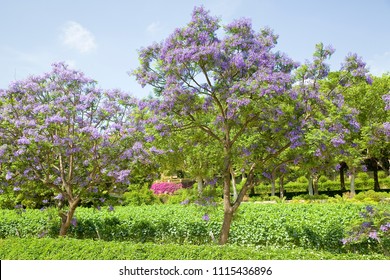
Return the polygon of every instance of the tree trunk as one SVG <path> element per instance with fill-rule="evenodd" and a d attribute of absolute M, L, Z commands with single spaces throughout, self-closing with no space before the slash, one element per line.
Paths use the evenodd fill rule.
<path fill-rule="evenodd" d="M 234 212 L 232 208 L 230 206 L 227 210 L 225 207 L 224 212 L 224 217 L 221 231 L 219 243 L 220 245 L 224 245 L 227 243 L 229 236 L 230 229 L 233 217 Z"/>
<path fill-rule="evenodd" d="M 221 230 L 219 242 L 221 246 L 222 245 L 226 244 L 228 240 L 230 229 L 231 224 L 233 216 L 233 211 L 231 203 L 231 196 L 230 198 L 231 192 L 230 188 L 231 178 L 230 180 L 231 174 L 231 167 L 232 169 L 230 150 L 225 147 L 224 154 L 224 159 L 223 182 L 223 193 L 224 213 L 224 217 L 223 224 Z"/>
<path fill-rule="evenodd" d="M 340 165 L 340 170 L 339 168 L 340 176 L 340 181 L 341 191 L 346 191 L 345 181 L 345 177 L 344 173 L 346 166 L 346 165 L 343 161 Z"/>
<path fill-rule="evenodd" d="M 72 201 L 69 201 L 69 208 L 68 212 L 65 213 L 61 212 L 59 214 L 61 218 L 61 225 L 60 229 L 59 236 L 63 237 L 66 236 L 68 230 L 70 226 L 76 209 L 80 200 L 79 198 L 76 199 Z"/>
<path fill-rule="evenodd" d="M 378 176 L 378 165 L 376 159 L 372 159 L 373 170 L 374 180 L 374 191 L 379 191 L 380 189 L 379 181 Z"/>
<path fill-rule="evenodd" d="M 203 192 L 203 180 L 201 176 L 200 176 L 196 177 L 196 178 L 198 190 L 198 194 L 200 198 L 201 197 Z"/>
<path fill-rule="evenodd" d="M 319 194 L 318 187 L 319 176 L 317 174 L 313 176 L 313 189 L 314 195 L 318 195 Z"/>
<path fill-rule="evenodd" d="M 350 192 L 352 197 L 355 196 L 356 193 L 355 188 L 355 167 L 353 167 L 351 168 L 350 183 Z"/>
<path fill-rule="evenodd" d="M 271 196 L 275 196 L 276 190 L 275 184 L 275 180 L 272 176 L 271 183 Z"/>
<path fill-rule="evenodd" d="M 280 198 L 283 198 L 284 196 L 284 176 L 281 176 L 280 179 L 279 184 L 279 188 Z"/>
<path fill-rule="evenodd" d="M 313 178 L 311 174 L 309 174 L 308 179 L 308 187 L 309 195 L 312 196 L 313 196 Z"/>
<path fill-rule="evenodd" d="M 233 201 L 235 201 L 236 200 L 238 195 L 236 185 L 236 181 L 235 174 L 233 169 L 232 167 L 230 171 L 231 175 L 231 179 L 233 192 Z"/>

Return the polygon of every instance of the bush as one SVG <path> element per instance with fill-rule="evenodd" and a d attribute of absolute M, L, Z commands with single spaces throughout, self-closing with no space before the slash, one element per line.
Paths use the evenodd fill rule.
<path fill-rule="evenodd" d="M 149 189 L 148 190 L 148 185 L 139 186 L 137 185 L 132 185 L 130 186 L 129 187 L 129 191 L 124 193 L 122 197 L 123 203 L 121 204 L 126 205 L 137 205 L 135 206 L 146 205 L 158 204 L 160 203 L 160 199 Z"/>
<path fill-rule="evenodd" d="M 303 195 L 295 196 L 291 199 L 296 200 L 325 200 L 329 199 L 329 196 L 325 195 L 326 194 L 316 195 L 312 195 L 306 194 L 308 195 Z"/>
<path fill-rule="evenodd" d="M 364 182 L 367 182 L 370 178 L 370 176 L 365 172 L 360 172 L 359 174 L 358 172 L 357 179 L 359 179 Z"/>
<path fill-rule="evenodd" d="M 367 191 L 361 192 L 354 196 L 354 200 L 366 202 L 370 203 L 371 202 L 376 202 L 385 201 L 385 200 L 390 198 L 390 194 L 383 192 L 376 192 L 372 190 Z"/>
<path fill-rule="evenodd" d="M 378 171 L 378 178 L 380 179 L 384 179 L 388 177 L 385 171 Z"/>
<path fill-rule="evenodd" d="M 206 207 L 198 205 L 152 205 L 148 206 L 137 206 L 115 207 L 114 211 L 78 208 L 75 215 L 77 226 L 71 226 L 68 236 L 72 238 L 87 239 L 97 239 L 109 241 L 151 242 L 158 243 L 195 244 L 213 244 L 218 239 L 223 217 L 223 212 L 221 206 L 213 207 Z M 257 204 L 248 203 L 241 205 L 234 218 L 230 234 L 229 242 L 236 245 L 267 246 L 275 246 L 286 248 L 292 248 L 297 246 L 309 249 L 324 250 L 335 252 L 343 252 L 341 241 L 345 234 L 345 230 L 350 223 L 358 220 L 362 205 L 349 203 L 341 204 L 314 203 L 310 204 L 290 204 L 286 203 L 266 204 Z M 28 210 L 19 213 L 13 210 L 0 210 L 0 238 L 17 237 L 25 238 L 42 236 L 53 237 L 58 236 L 60 221 L 55 210 L 48 209 L 44 211 L 34 210 Z"/>
<path fill-rule="evenodd" d="M 359 213 L 361 220 L 354 224 L 352 226 L 347 232 L 346 237 L 342 240 L 345 247 L 354 252 L 369 252 L 373 250 L 384 254 L 390 257 L 390 212 L 370 206 L 367 206 L 363 211 Z"/>
<path fill-rule="evenodd" d="M 320 183 L 324 183 L 330 180 L 325 176 L 321 176 L 318 181 Z"/>
<path fill-rule="evenodd" d="M 307 186 L 308 182 L 308 179 L 304 176 L 300 176 L 302 177 L 297 178 L 296 182 L 299 183 L 306 184 Z"/>
<path fill-rule="evenodd" d="M 158 182 L 152 184 L 151 189 L 152 190 L 154 194 L 172 194 L 178 190 L 182 188 L 182 184 L 178 183 L 168 182 Z"/>

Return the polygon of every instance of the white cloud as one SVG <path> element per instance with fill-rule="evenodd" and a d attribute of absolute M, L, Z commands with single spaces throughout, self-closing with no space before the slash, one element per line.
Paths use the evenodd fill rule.
<path fill-rule="evenodd" d="M 88 30 L 78 23 L 73 21 L 68 21 L 64 26 L 60 37 L 63 44 L 72 49 L 74 49 L 82 53 L 88 53 L 92 51 L 97 48 L 97 44 L 95 40 L 94 35 Z"/>
<path fill-rule="evenodd" d="M 146 30 L 150 33 L 156 33 L 162 30 L 162 26 L 160 22 L 152 22 L 152 23 L 148 25 Z"/>

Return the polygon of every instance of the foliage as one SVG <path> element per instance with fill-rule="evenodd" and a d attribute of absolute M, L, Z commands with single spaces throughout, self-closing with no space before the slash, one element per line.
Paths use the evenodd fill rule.
<path fill-rule="evenodd" d="M 390 212 L 388 209 L 378 208 L 379 207 L 374 208 L 371 206 L 366 206 L 364 210 L 359 213 L 360 218 L 359 222 L 354 224 L 347 232 L 346 236 L 343 240 L 343 244 L 350 250 L 356 251 L 361 250 L 375 250 L 380 251 L 390 257 Z"/>
<path fill-rule="evenodd" d="M 306 195 L 294 196 L 292 200 L 294 201 L 295 200 L 326 200 L 330 197 L 324 194 L 318 195 L 308 195 L 308 194 Z"/>
<path fill-rule="evenodd" d="M 383 255 L 373 253 L 368 255 L 348 253 L 349 254 L 337 254 L 319 250 L 296 248 L 283 249 L 276 247 L 269 247 L 229 245 L 223 247 L 215 245 L 166 244 L 144 243 L 123 242 L 95 240 L 83 240 L 68 238 L 56 238 L 58 239 L 46 238 L 39 239 L 33 238 L 8 238 L 6 239 L 0 239 L 0 259 L 5 260 L 384 260 L 389 258 Z"/>
<path fill-rule="evenodd" d="M 162 243 L 193 244 L 211 244 L 217 241 L 221 222 L 221 208 L 210 205 L 206 206 L 194 204 L 184 205 L 177 204 L 173 205 L 160 205 L 116 207 L 112 212 L 107 208 L 100 210 L 79 207 L 75 222 L 69 229 L 69 237 L 85 239 L 99 239 L 109 241 L 153 242 L 157 244 Z M 329 204 L 325 203 L 317 204 L 292 204 L 288 203 L 262 204 L 244 203 L 235 217 L 232 227 L 230 243 L 238 245 L 265 246 L 273 246 L 288 248 L 298 247 L 336 252 L 343 252 L 341 240 L 345 235 L 347 226 L 352 222 L 357 220 L 362 207 L 361 204 Z M 24 212 L 12 210 L 1 210 L 0 221 L 0 238 L 19 237 L 23 238 L 34 237 L 56 237 L 60 222 L 53 208 L 44 211 L 36 210 L 24 210 Z"/>
<path fill-rule="evenodd" d="M 158 204 L 161 200 L 148 188 L 149 184 L 141 185 L 133 185 L 132 183 L 128 189 L 128 191 L 123 194 L 121 199 L 123 200 L 122 205 L 136 205 L 134 206 L 147 205 Z"/>
<path fill-rule="evenodd" d="M 361 201 L 368 203 L 384 201 L 387 199 L 388 200 L 390 200 L 390 195 L 389 193 L 381 192 L 376 192 L 372 190 L 368 190 L 370 191 L 362 192 L 358 193 L 355 197 L 354 195 L 354 200 Z"/>
<path fill-rule="evenodd" d="M 154 194 L 172 194 L 183 187 L 181 183 L 167 182 L 156 182 L 154 183 L 153 183 L 150 189 L 152 190 Z"/>

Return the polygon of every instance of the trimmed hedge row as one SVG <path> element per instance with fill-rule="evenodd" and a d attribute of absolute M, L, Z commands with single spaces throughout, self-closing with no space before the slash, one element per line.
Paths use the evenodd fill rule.
<path fill-rule="evenodd" d="M 113 241 L 109 242 L 98 240 L 82 240 L 67 238 L 56 238 L 58 239 L 46 238 L 39 239 L 33 238 L 9 238 L 7 239 L 0 239 L 0 259 L 15 260 L 384 260 L 390 258 L 379 254 L 361 255 L 363 254 L 334 254 L 325 251 L 297 248 L 285 249 L 273 247 L 252 247 L 232 245 L 221 246 L 213 245 L 191 245 L 142 243 L 120 242 Z"/>
<path fill-rule="evenodd" d="M 261 204 L 247 203 L 240 207 L 232 225 L 229 242 L 238 245 L 273 246 L 289 248 L 297 247 L 327 250 L 335 252 L 344 252 L 341 241 L 348 226 L 360 219 L 359 214 L 364 208 L 364 204 L 332 204 L 328 203 L 320 204 Z M 72 226 L 69 231 L 68 236 L 73 238 L 86 239 L 99 239 L 109 241 L 122 241 L 187 244 L 212 244 L 217 241 L 222 222 L 222 208 L 203 207 L 192 205 L 153 205 L 133 207 L 117 207 L 114 211 L 80 208 L 76 210 L 77 227 Z M 60 222 L 54 208 L 43 211 L 35 210 L 28 210 L 24 212 L 8 210 L 0 210 L 0 238 L 17 237 L 57 237 L 59 230 Z M 202 219 L 206 212 L 209 216 L 208 222 Z M 389 204 L 381 206 L 390 208 Z"/>

